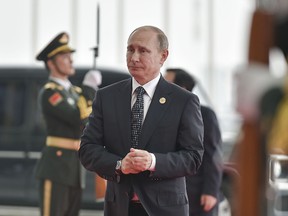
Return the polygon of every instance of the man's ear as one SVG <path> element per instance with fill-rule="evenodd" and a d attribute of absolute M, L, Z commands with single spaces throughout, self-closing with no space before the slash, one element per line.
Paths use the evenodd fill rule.
<path fill-rule="evenodd" d="M 51 70 L 54 68 L 54 64 L 52 59 L 48 59 L 46 63 L 46 64 L 50 71 Z"/>
<path fill-rule="evenodd" d="M 163 52 L 162 50 L 162 56 L 160 61 L 161 65 L 163 65 L 167 58 L 169 54 L 169 52 L 166 48 Z"/>

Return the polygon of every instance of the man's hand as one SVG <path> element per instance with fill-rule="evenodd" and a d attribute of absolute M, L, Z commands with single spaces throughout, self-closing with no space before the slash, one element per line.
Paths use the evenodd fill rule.
<path fill-rule="evenodd" d="M 217 202 L 217 200 L 214 196 L 208 195 L 202 195 L 201 198 L 201 205 L 203 205 L 203 207 L 204 211 L 208 212 L 209 211 L 214 207 Z"/>
<path fill-rule="evenodd" d="M 151 165 L 152 161 L 152 158 L 150 153 L 145 150 L 143 150 L 131 148 L 129 153 L 122 159 L 121 170 L 123 174 L 136 174 L 149 169 Z"/>

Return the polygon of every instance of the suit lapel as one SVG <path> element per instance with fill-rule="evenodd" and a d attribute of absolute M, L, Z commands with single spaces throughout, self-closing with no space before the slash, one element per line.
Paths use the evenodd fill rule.
<path fill-rule="evenodd" d="M 139 148 L 144 149 L 144 148 L 147 144 L 147 143 L 162 117 L 166 111 L 171 101 L 170 90 L 168 83 L 166 82 L 162 76 L 161 77 L 157 86 L 154 94 L 143 125 L 141 132 L 140 140 L 139 144 Z"/>

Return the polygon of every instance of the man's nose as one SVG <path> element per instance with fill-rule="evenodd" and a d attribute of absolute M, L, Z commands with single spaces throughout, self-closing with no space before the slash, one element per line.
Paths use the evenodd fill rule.
<path fill-rule="evenodd" d="M 134 61 L 139 61 L 139 53 L 138 52 L 134 52 L 131 56 L 131 60 Z"/>

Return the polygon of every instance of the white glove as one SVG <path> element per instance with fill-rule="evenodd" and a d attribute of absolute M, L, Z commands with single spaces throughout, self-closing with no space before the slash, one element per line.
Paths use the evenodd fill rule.
<path fill-rule="evenodd" d="M 102 82 L 102 75 L 100 71 L 96 70 L 89 70 L 84 77 L 83 82 L 82 84 L 90 87 L 96 90 L 98 89 L 98 86 L 100 86 Z"/>
<path fill-rule="evenodd" d="M 259 102 L 261 98 L 266 91 L 273 86 L 277 85 L 280 81 L 273 76 L 266 65 L 263 65 L 254 63 L 250 63 L 249 65 L 243 67 L 239 67 L 236 71 L 234 79 L 236 86 L 236 110 L 247 120 L 255 120 L 259 115 Z"/>

